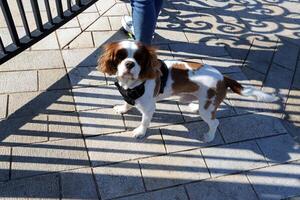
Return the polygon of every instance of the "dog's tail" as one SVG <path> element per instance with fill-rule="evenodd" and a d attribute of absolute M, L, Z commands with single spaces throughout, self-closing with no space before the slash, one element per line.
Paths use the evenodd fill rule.
<path fill-rule="evenodd" d="M 224 80 L 226 87 L 228 87 L 234 92 L 243 96 L 251 96 L 255 97 L 257 101 L 269 102 L 273 102 L 278 100 L 278 97 L 265 93 L 260 90 L 256 89 L 253 87 L 244 87 L 239 83 L 236 81 L 225 76 L 224 75 Z"/>

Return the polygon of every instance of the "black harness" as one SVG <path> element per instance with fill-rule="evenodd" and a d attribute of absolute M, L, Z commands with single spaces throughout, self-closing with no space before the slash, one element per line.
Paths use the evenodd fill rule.
<path fill-rule="evenodd" d="M 117 81 L 114 83 L 125 101 L 129 104 L 131 105 L 135 105 L 135 100 L 142 96 L 144 94 L 145 90 L 145 81 L 139 85 L 131 89 L 124 89 Z M 160 77 L 160 88 L 159 93 L 163 93 L 165 88 L 169 72 L 167 67 L 165 63 L 161 60 L 159 60 L 161 63 L 161 69 L 162 74 Z"/>

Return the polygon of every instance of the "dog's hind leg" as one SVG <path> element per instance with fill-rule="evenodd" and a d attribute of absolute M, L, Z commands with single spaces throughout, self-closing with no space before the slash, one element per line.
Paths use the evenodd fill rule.
<path fill-rule="evenodd" d="M 219 124 L 219 122 L 215 117 L 215 115 L 216 109 L 214 105 L 209 105 L 208 108 L 205 104 L 207 103 L 199 101 L 199 113 L 202 119 L 207 123 L 209 127 L 209 131 L 204 135 L 204 142 L 209 142 L 213 141 L 215 137 L 215 133 Z"/>

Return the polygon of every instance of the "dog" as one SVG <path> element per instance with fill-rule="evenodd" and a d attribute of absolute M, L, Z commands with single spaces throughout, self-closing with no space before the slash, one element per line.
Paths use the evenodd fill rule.
<path fill-rule="evenodd" d="M 116 80 L 115 84 L 126 102 L 122 105 L 118 105 L 114 106 L 114 110 L 118 113 L 122 114 L 127 112 L 134 106 L 141 112 L 142 116 L 141 124 L 133 130 L 133 134 L 136 138 L 140 138 L 144 137 L 149 126 L 153 115 L 155 111 L 155 102 L 174 95 L 180 97 L 180 101 L 189 102 L 189 106 L 192 112 L 199 112 L 200 116 L 209 125 L 209 130 L 203 137 L 204 142 L 210 142 L 214 139 L 216 130 L 219 124 L 216 114 L 217 109 L 226 96 L 227 88 L 230 88 L 233 92 L 243 96 L 254 96 L 258 101 L 271 102 L 276 101 L 277 97 L 263 92 L 252 87 L 244 87 L 238 82 L 223 75 L 216 69 L 211 66 L 195 62 L 182 61 L 176 60 L 159 60 L 156 53 L 156 47 L 148 46 L 136 41 L 127 40 L 110 43 L 105 45 L 102 54 L 99 58 L 97 68 L 103 73 L 116 76 Z M 197 100 L 197 104 L 191 102 Z"/>

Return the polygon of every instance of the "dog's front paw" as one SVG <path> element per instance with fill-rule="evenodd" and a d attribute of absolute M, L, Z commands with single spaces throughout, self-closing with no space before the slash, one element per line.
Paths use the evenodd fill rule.
<path fill-rule="evenodd" d="M 123 114 L 127 112 L 129 110 L 126 105 L 116 105 L 112 108 L 119 114 Z"/>
<path fill-rule="evenodd" d="M 140 139 L 144 137 L 146 133 L 147 129 L 147 128 L 141 125 L 139 126 L 133 130 L 133 134 L 135 138 Z"/>

